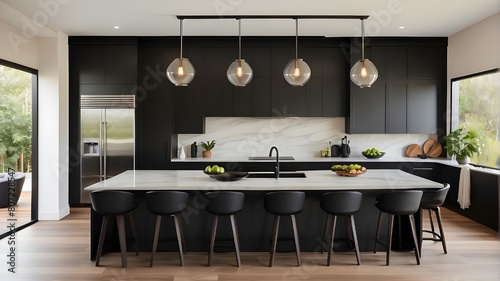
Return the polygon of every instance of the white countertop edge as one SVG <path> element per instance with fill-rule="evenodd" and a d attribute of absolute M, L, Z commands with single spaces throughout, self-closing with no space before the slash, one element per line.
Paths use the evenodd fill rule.
<path fill-rule="evenodd" d="M 200 191 L 221 190 L 262 191 L 287 190 L 321 191 L 344 190 L 380 190 L 440 188 L 443 184 L 432 181 L 395 169 L 370 169 L 364 174 L 354 177 L 341 177 L 330 171 L 305 171 L 307 178 L 282 178 L 278 179 L 268 178 L 254 178 L 228 182 L 217 181 L 205 175 L 202 171 L 182 170 L 129 170 L 105 181 L 94 184 L 84 189 L 89 191 L 100 190 L 120 190 L 137 191 L 160 190 L 196 190 Z"/>

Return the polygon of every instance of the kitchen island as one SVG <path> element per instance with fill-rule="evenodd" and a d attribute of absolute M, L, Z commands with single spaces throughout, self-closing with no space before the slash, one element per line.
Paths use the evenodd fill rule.
<path fill-rule="evenodd" d="M 266 192 L 280 190 L 301 190 L 307 192 L 303 211 L 297 215 L 297 223 L 302 251 L 320 251 L 326 215 L 321 209 L 319 202 L 322 193 L 335 190 L 359 190 L 364 194 L 361 208 L 355 216 L 359 243 L 361 251 L 372 251 L 378 211 L 374 205 L 376 196 L 384 191 L 406 189 L 433 189 L 442 187 L 442 184 L 419 177 L 397 169 L 368 170 L 365 174 L 356 177 L 341 177 L 330 171 L 306 171 L 307 178 L 245 178 L 238 181 L 222 182 L 210 178 L 201 171 L 155 170 L 143 170 L 127 171 L 110 179 L 87 187 L 87 191 L 102 190 L 119 190 L 130 191 L 136 194 L 136 200 L 140 207 L 133 213 L 137 219 L 139 234 L 139 250 L 148 253 L 151 249 L 155 218 L 147 209 L 144 193 L 151 190 L 176 190 L 187 191 L 190 195 L 187 210 L 181 214 L 187 250 L 199 252 L 208 250 L 211 222 L 211 215 L 204 210 L 207 202 L 204 192 L 218 190 L 231 190 L 245 192 L 245 207 L 237 216 L 242 251 L 259 252 L 269 251 L 270 247 L 273 217 L 263 209 L 263 196 Z M 92 211 L 91 220 L 91 258 L 95 257 L 102 218 Z M 222 218 L 219 229 L 221 237 L 230 238 L 229 222 Z M 341 249 L 346 243 L 340 243 L 345 237 L 344 224 L 340 223 L 337 230 L 338 244 L 336 249 Z M 164 222 L 160 237 L 175 237 L 172 225 Z M 287 220 L 283 220 L 281 233 L 285 236 L 291 237 L 291 227 Z M 158 251 L 176 250 L 175 243 L 159 243 Z M 278 250 L 287 251 L 294 244 L 285 241 L 278 243 Z M 117 243 L 106 243 L 111 247 L 107 250 L 118 251 Z M 232 243 L 219 243 L 218 249 L 223 250 Z M 118 238 L 111 241 L 117 242 Z M 399 241 L 394 241 L 396 246 Z M 381 238 L 385 239 L 383 233 Z"/>

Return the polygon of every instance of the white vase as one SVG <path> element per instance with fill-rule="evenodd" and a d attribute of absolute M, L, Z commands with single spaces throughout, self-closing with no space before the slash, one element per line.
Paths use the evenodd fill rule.
<path fill-rule="evenodd" d="M 179 150 L 178 157 L 180 159 L 185 159 L 186 157 L 185 151 L 183 146 L 181 146 Z"/>
<path fill-rule="evenodd" d="M 466 157 L 461 157 L 456 159 L 459 164 L 469 164 L 470 162 L 470 157 L 468 156 L 464 156 Z"/>

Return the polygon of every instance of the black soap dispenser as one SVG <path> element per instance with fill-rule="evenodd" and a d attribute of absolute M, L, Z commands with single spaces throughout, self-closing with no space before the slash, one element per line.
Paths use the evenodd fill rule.
<path fill-rule="evenodd" d="M 196 158 L 197 156 L 197 145 L 195 141 L 192 145 L 191 143 L 191 156 L 192 158 Z"/>

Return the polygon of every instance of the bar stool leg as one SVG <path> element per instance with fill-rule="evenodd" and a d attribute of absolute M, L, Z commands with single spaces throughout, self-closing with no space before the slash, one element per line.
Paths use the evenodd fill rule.
<path fill-rule="evenodd" d="M 443 230 L 442 223 L 440 208 L 438 206 L 435 210 L 437 219 L 440 232 L 442 245 L 443 247 L 444 253 L 447 254 L 447 249 L 445 237 Z"/>
<path fill-rule="evenodd" d="M 208 262 L 207 266 L 211 266 L 212 262 L 214 248 L 216 232 L 217 228 L 218 220 L 218 215 L 214 215 L 214 219 L 213 222 L 211 240 L 210 245 Z"/>
<path fill-rule="evenodd" d="M 240 253 L 239 244 L 239 240 L 237 231 L 237 227 L 234 215 L 230 215 L 230 218 L 233 235 L 233 240 L 235 248 L 236 258 L 237 262 L 237 266 L 240 267 L 241 265 Z"/>
<path fill-rule="evenodd" d="M 127 249 L 125 233 L 125 228 L 124 215 L 118 215 L 116 218 L 117 223 L 118 227 L 118 231 L 119 239 L 121 254 L 122 264 L 122 268 L 126 268 L 127 266 L 127 260 L 126 255 Z"/>
<path fill-rule="evenodd" d="M 301 266 L 301 260 L 300 247 L 298 234 L 296 222 L 295 215 L 291 215 L 293 231 L 294 233 L 295 246 L 296 250 L 296 254 L 298 266 Z"/>
<path fill-rule="evenodd" d="M 154 262 L 154 258 L 156 253 L 158 242 L 160 228 L 161 222 L 162 217 L 159 215 L 157 215 L 155 230 L 154 238 L 153 243 L 152 251 L 151 252 L 150 267 L 152 267 Z"/>
<path fill-rule="evenodd" d="M 419 209 L 420 217 L 420 237 L 419 250 L 420 256 L 421 258 L 422 251 L 423 239 L 424 232 L 423 219 L 423 208 L 421 208 Z"/>
<path fill-rule="evenodd" d="M 105 216 L 103 218 L 98 245 L 98 249 L 96 259 L 96 266 L 99 266 L 100 258 L 102 254 L 103 249 L 103 245 L 104 243 L 108 225 L 108 218 L 109 217 Z"/>
<path fill-rule="evenodd" d="M 432 213 L 431 209 L 428 209 L 429 217 L 431 228 L 431 229 L 433 236 L 434 240 L 436 238 L 436 234 L 433 221 L 432 214 Z"/>
<path fill-rule="evenodd" d="M 388 233 L 386 249 L 386 265 L 389 265 L 390 255 L 391 250 L 392 246 L 392 237 L 394 220 L 394 216 L 393 214 L 389 214 L 389 218 Z"/>
<path fill-rule="evenodd" d="M 139 249 L 138 244 L 139 239 L 138 238 L 137 227 L 135 222 L 135 218 L 133 217 L 132 213 L 129 213 L 128 215 L 131 227 L 132 233 L 134 240 L 134 245 L 136 250 L 136 254 L 138 257 L 139 253 Z"/>
<path fill-rule="evenodd" d="M 331 230 L 331 236 L 328 245 L 328 253 L 327 262 L 327 266 L 330 266 L 331 262 L 331 258 L 333 249 L 334 241 L 335 228 L 336 228 L 337 217 L 335 214 L 333 217 L 333 222 Z"/>
<path fill-rule="evenodd" d="M 183 246 L 181 238 L 182 234 L 180 227 L 180 224 L 178 220 L 177 216 L 173 215 L 174 222 L 175 226 L 176 234 L 177 238 L 179 255 L 180 263 L 181 266 L 185 266 L 184 265 Z"/>
<path fill-rule="evenodd" d="M 186 246 L 184 237 L 183 232 L 183 228 L 182 226 L 180 214 L 173 214 L 175 215 L 172 215 L 176 217 L 178 222 L 179 222 L 179 228 L 181 236 L 182 250 L 183 254 L 186 254 Z"/>
<path fill-rule="evenodd" d="M 269 263 L 269 267 L 271 267 L 273 266 L 276 249 L 277 240 L 278 236 L 279 225 L 280 221 L 280 217 L 279 215 L 275 215 L 273 227 L 273 233 L 271 249 L 271 254 Z"/>
<path fill-rule="evenodd" d="M 327 214 L 325 225 L 324 233 L 323 238 L 324 243 L 328 246 L 328 234 L 330 226 L 331 215 L 329 214 Z M 325 249 L 325 246 L 322 245 L 320 253 L 322 254 L 324 249 Z"/>
<path fill-rule="evenodd" d="M 358 241 L 357 236 L 356 228 L 355 224 L 354 217 L 353 215 L 350 215 L 351 227 L 353 238 L 354 243 L 355 247 L 356 256 L 358 265 L 360 265 L 360 257 Z"/>
<path fill-rule="evenodd" d="M 379 211 L 378 221 L 376 229 L 376 235 L 375 240 L 374 251 L 372 252 L 376 253 L 377 249 L 377 244 L 379 240 L 380 227 L 382 222 L 382 213 L 383 212 Z"/>
<path fill-rule="evenodd" d="M 412 233 L 413 238 L 414 242 L 415 250 L 415 254 L 416 260 L 418 265 L 420 265 L 420 256 L 416 234 L 416 230 L 414 217 L 413 215 L 409 215 L 410 222 Z"/>

